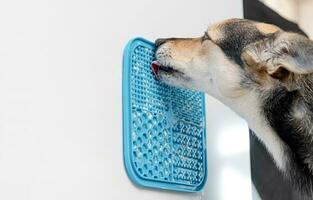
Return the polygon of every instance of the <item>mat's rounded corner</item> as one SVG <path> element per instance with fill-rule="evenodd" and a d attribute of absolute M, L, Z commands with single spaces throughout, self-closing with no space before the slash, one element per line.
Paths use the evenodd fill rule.
<path fill-rule="evenodd" d="M 154 49 L 155 47 L 154 43 L 142 37 L 137 37 L 130 39 L 127 43 L 124 48 L 124 58 L 125 60 L 125 55 L 129 53 L 131 53 L 132 49 L 133 49 L 140 45 L 145 45 L 143 46 L 149 45 L 149 47 Z"/>
<path fill-rule="evenodd" d="M 124 160 L 123 158 L 124 163 L 124 167 L 127 175 L 133 184 L 137 186 L 138 187 L 142 187 L 144 185 L 141 180 L 140 176 L 139 178 L 135 170 L 132 165 L 131 161 L 129 157 L 125 155 L 125 152 L 124 154 Z"/>
<path fill-rule="evenodd" d="M 204 189 L 207 183 L 208 179 L 207 172 L 208 174 L 207 165 L 207 158 L 206 156 L 205 163 L 204 176 L 201 182 L 202 183 L 199 183 L 195 190 L 195 192 L 200 192 L 204 191 Z"/>

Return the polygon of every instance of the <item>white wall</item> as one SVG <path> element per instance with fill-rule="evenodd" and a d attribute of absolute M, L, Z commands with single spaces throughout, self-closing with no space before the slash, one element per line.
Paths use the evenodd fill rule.
<path fill-rule="evenodd" d="M 152 40 L 158 37 L 177 36 L 197 36 L 203 33 L 208 24 L 225 18 L 242 16 L 241 0 L 203 0 L 199 1 L 167 0 L 139 0 L 135 1 L 109 0 L 13 0 L 0 2 L 0 199 L 9 200 L 90 199 L 95 200 L 106 199 L 140 199 L 144 200 L 187 199 L 249 199 L 251 195 L 248 146 L 248 130 L 246 124 L 231 111 L 211 98 L 207 98 L 209 174 L 207 188 L 201 194 L 188 194 L 139 189 L 130 182 L 124 170 L 122 152 L 122 112 L 121 99 L 122 51 L 127 41 L 136 36 L 143 36 Z"/>
<path fill-rule="evenodd" d="M 292 21 L 297 22 L 298 20 L 298 0 L 259 0 L 261 1 L 276 12 L 278 13 L 285 18 Z"/>
<path fill-rule="evenodd" d="M 313 14 L 312 9 L 313 11 L 313 1 L 311 0 L 260 0 L 263 2 L 268 6 L 277 12 L 282 16 L 298 24 L 299 24 L 300 28 L 306 32 L 311 39 L 313 38 L 313 25 L 312 20 Z"/>
<path fill-rule="evenodd" d="M 308 34 L 311 39 L 313 39 L 313 25 L 312 21 L 313 15 L 313 1 L 311 0 L 298 0 L 299 5 L 298 6 L 298 14 L 299 24 L 304 31 Z"/>

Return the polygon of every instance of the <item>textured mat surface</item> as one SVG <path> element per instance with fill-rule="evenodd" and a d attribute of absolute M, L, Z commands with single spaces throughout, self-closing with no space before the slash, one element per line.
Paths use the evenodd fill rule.
<path fill-rule="evenodd" d="M 202 189 L 205 183 L 207 174 L 206 168 L 205 123 L 204 93 L 172 87 L 159 82 L 154 77 L 151 71 L 150 66 L 154 58 L 154 44 L 142 38 L 137 38 L 130 41 L 127 45 L 124 51 L 123 70 L 123 124 L 124 150 L 124 161 L 127 172 L 132 181 L 141 186 L 173 190 L 194 192 Z"/>

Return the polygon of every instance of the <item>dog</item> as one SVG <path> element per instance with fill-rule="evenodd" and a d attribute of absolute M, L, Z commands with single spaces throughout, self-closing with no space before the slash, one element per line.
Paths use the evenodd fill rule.
<path fill-rule="evenodd" d="M 177 38 L 157 39 L 155 43 L 156 47 L 155 60 L 152 64 L 152 69 L 158 80 L 174 86 L 186 88 L 204 92 L 214 97 L 229 107 L 246 120 L 250 128 L 264 145 L 279 169 L 290 183 L 297 189 L 304 199 L 313 199 L 313 42 L 306 37 L 293 32 L 286 32 L 274 25 L 242 19 L 231 19 L 214 24 L 207 29 L 201 37 L 193 38 Z"/>

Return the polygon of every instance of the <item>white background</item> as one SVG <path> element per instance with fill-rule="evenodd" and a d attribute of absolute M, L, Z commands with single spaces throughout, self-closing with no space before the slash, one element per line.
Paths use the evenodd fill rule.
<path fill-rule="evenodd" d="M 108 0 L 12 0 L 0 2 L 0 200 L 48 200 L 52 199 L 65 200 L 73 199 L 78 200 L 89 199 L 93 200 L 126 199 L 159 200 L 172 199 L 250 199 L 251 192 L 248 144 L 248 126 L 230 110 L 211 98 L 207 98 L 208 153 L 209 161 L 208 182 L 204 192 L 197 194 L 188 194 L 141 189 L 134 186 L 129 180 L 124 170 L 122 151 L 122 100 L 121 95 L 122 55 L 123 47 L 129 39 L 140 35 L 152 41 L 158 37 L 189 37 L 201 35 L 210 23 L 226 18 L 243 16 L 241 0 L 204 0 L 194 1 L 172 0 L 138 0 L 134 1 Z"/>
<path fill-rule="evenodd" d="M 305 31 L 306 35 L 307 33 L 310 38 L 313 38 L 313 23 L 311 23 L 311 20 L 313 16 L 313 11 L 312 13 L 313 5 L 313 1 L 311 0 L 260 0 L 272 9 L 279 13 L 283 17 L 296 23 L 299 24 L 300 28 Z"/>

